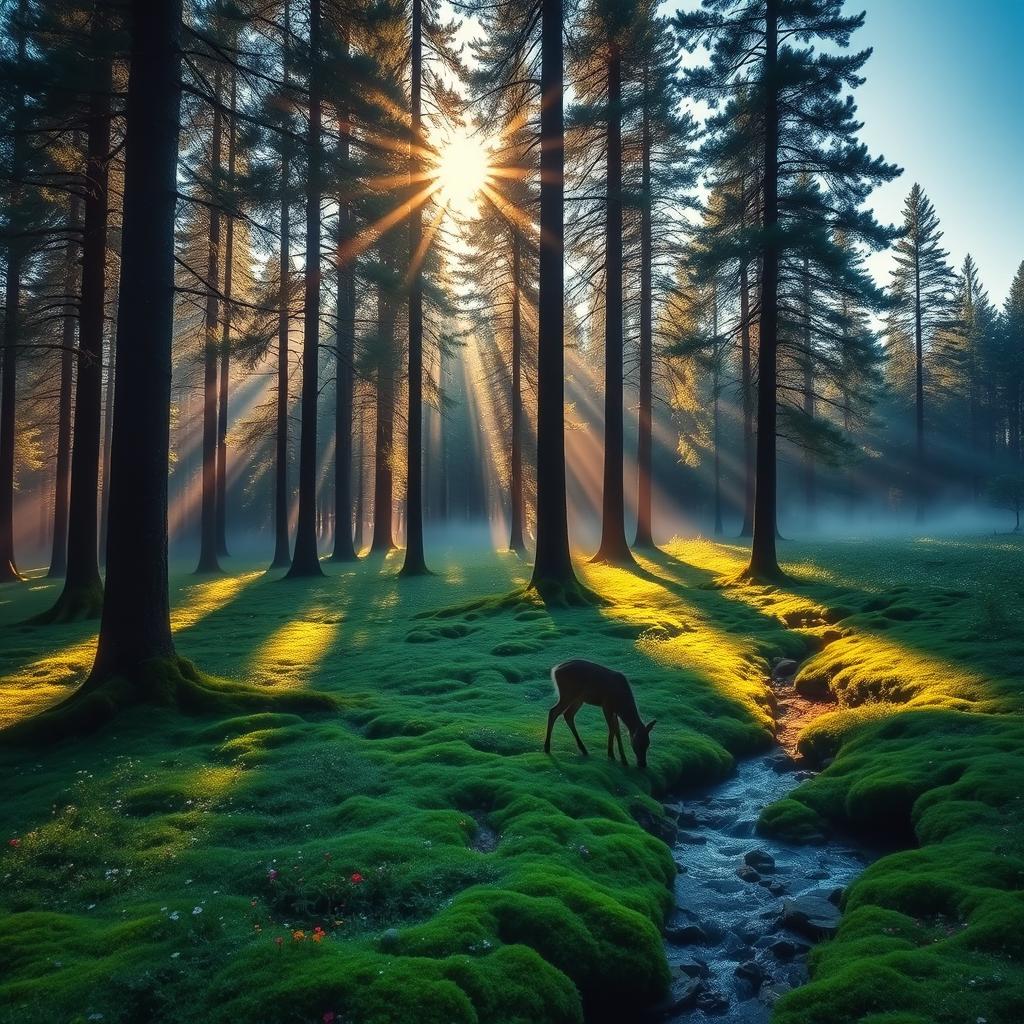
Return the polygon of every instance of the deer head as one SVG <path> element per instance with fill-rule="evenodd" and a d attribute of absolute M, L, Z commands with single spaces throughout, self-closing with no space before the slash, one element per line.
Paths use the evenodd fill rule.
<path fill-rule="evenodd" d="M 645 724 L 641 723 L 638 728 L 630 733 L 630 742 L 637 760 L 638 767 L 647 768 L 647 754 L 650 744 L 650 733 L 657 723 L 655 719 L 649 723 Z"/>

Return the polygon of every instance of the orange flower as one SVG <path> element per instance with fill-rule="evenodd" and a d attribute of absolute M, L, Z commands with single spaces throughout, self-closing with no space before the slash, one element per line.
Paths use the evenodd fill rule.
<path fill-rule="evenodd" d="M 292 934 L 293 941 L 298 942 L 304 941 L 306 937 L 305 932 L 301 930 L 295 930 Z"/>
<path fill-rule="evenodd" d="M 321 942 L 325 938 L 326 934 L 323 928 L 318 925 L 315 928 L 311 936 L 313 941 L 317 943 Z"/>

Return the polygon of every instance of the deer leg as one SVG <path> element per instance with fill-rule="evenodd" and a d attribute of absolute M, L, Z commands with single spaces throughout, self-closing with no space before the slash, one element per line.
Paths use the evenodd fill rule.
<path fill-rule="evenodd" d="M 558 717 L 565 711 L 569 703 L 560 699 L 549 711 L 547 728 L 544 746 L 544 753 L 550 753 L 550 745 L 552 732 L 554 724 Z"/>
<path fill-rule="evenodd" d="M 616 720 L 616 730 L 615 734 L 618 745 L 619 752 L 622 763 L 628 766 L 629 763 L 627 757 L 624 752 L 621 736 L 621 729 L 618 722 Z"/>
<path fill-rule="evenodd" d="M 574 722 L 575 715 L 582 706 L 582 702 L 570 706 L 565 712 L 563 716 L 575 739 L 580 750 L 583 755 L 588 755 L 588 751 L 579 735 Z"/>
<path fill-rule="evenodd" d="M 614 760 L 614 745 L 615 739 L 618 733 L 618 728 L 616 716 L 610 708 L 605 707 L 603 710 L 608 729 L 608 739 L 607 754 L 608 758 Z M 620 741 L 620 750 L 621 748 L 621 739 Z"/>

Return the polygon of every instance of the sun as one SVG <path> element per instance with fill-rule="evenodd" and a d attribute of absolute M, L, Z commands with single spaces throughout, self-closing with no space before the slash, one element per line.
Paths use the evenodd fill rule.
<path fill-rule="evenodd" d="M 463 127 L 450 132 L 437 144 L 437 160 L 435 172 L 440 200 L 444 206 L 454 214 L 464 217 L 471 217 L 477 212 L 479 196 L 490 175 L 490 156 L 487 141 L 479 135 L 472 135 Z"/>

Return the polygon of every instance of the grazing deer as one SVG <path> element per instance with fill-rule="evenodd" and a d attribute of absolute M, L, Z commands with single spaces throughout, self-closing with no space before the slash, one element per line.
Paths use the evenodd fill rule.
<path fill-rule="evenodd" d="M 629 732 L 630 742 L 640 768 L 646 768 L 650 733 L 657 721 L 642 723 L 628 679 L 620 672 L 586 660 L 574 659 L 559 664 L 552 668 L 551 677 L 558 694 L 558 702 L 549 710 L 544 752 L 550 754 L 550 744 L 553 727 L 559 715 L 563 716 L 583 755 L 589 754 L 574 725 L 575 716 L 584 703 L 602 707 L 608 727 L 608 757 L 614 759 L 613 743 L 617 741 L 622 763 L 629 764 L 623 749 L 619 724 L 620 718 Z"/>

